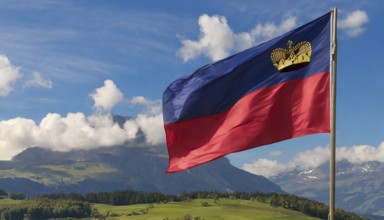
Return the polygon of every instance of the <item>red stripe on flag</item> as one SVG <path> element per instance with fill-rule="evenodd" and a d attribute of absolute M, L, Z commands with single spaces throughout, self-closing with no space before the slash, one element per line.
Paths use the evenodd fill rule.
<path fill-rule="evenodd" d="M 178 172 L 224 156 L 228 154 L 296 137 L 318 133 L 330 133 L 330 103 L 329 72 L 324 72 L 305 78 L 286 82 L 252 92 L 243 97 L 233 106 L 225 112 L 206 117 L 179 122 L 167 124 L 165 126 L 169 157 L 169 164 L 168 173 Z"/>

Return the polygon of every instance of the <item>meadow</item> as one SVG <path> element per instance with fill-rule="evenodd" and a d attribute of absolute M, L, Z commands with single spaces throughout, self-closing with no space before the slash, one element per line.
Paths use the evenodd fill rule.
<path fill-rule="evenodd" d="M 326 219 L 328 215 L 328 208 L 325 204 L 291 195 L 281 195 L 274 193 L 265 194 L 261 193 L 250 193 L 234 192 L 230 194 L 223 194 L 212 192 L 199 191 L 195 192 L 184 192 L 177 196 L 173 195 L 165 195 L 160 193 L 133 191 L 127 190 L 123 191 L 91 193 L 84 195 L 74 193 L 70 194 L 47 194 L 25 199 L 11 200 L 13 193 L 8 193 L 8 198 L 3 195 L 0 201 L 0 220 L 37 219 L 65 219 L 122 220 L 126 219 L 131 220 L 219 220 L 271 220 L 275 219 L 294 220 Z M 363 220 L 367 219 L 340 209 L 336 209 L 336 219 Z"/>
<path fill-rule="evenodd" d="M 217 200 L 211 199 L 195 199 L 183 202 L 171 202 L 164 204 L 143 204 L 120 206 L 116 206 L 101 204 L 93 204 L 92 207 L 97 209 L 100 215 L 106 216 L 108 220 L 122 220 L 126 219 L 133 220 L 160 220 L 164 219 L 169 220 L 183 220 L 187 219 L 214 220 L 218 219 L 223 220 L 252 220 L 256 219 L 261 220 L 273 220 L 277 219 L 292 220 L 314 220 L 319 218 L 310 217 L 298 212 L 289 210 L 279 207 L 273 207 L 268 204 L 255 201 L 221 198 Z"/>

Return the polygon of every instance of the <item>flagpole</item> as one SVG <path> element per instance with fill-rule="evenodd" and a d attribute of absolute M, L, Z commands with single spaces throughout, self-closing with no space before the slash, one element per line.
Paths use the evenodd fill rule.
<path fill-rule="evenodd" d="M 329 215 L 328 220 L 335 220 L 335 172 L 336 150 L 336 92 L 336 69 L 337 47 L 337 8 L 333 8 L 331 11 L 331 42 L 330 61 L 331 67 L 330 65 L 331 85 L 331 119 L 330 124 L 331 128 L 330 139 L 330 152 L 331 150 L 330 157 L 330 194 L 329 211 Z"/>

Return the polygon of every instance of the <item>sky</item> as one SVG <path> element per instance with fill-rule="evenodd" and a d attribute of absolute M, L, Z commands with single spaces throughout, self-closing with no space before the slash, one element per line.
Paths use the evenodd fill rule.
<path fill-rule="evenodd" d="M 104 1 L 100 0 L 0 0 L 0 160 L 10 160 L 13 156 L 30 147 L 37 146 L 60 151 L 68 151 L 74 149 L 90 149 L 100 146 L 112 146 L 136 140 L 141 129 L 149 147 L 165 147 L 161 101 L 164 89 L 177 78 L 192 74 L 198 68 L 269 40 L 319 17 L 334 7 L 338 7 L 337 114 L 337 160 L 346 159 L 355 164 L 373 160 L 384 161 L 384 103 L 382 86 L 384 81 L 380 59 L 383 49 L 384 29 L 382 23 L 384 19 L 384 1 L 379 0 L 365 1 L 332 0 L 328 1 L 306 0 L 291 1 L 287 0 L 272 1 L 258 0 L 181 0 L 168 0 L 160 1 L 138 0 L 127 1 L 121 0 Z M 232 164 L 247 171 L 268 177 L 297 168 L 309 169 L 329 160 L 329 134 L 317 134 L 289 140 L 233 154 L 227 156 Z M 112 122 L 110 114 L 133 117 L 121 128 Z"/>

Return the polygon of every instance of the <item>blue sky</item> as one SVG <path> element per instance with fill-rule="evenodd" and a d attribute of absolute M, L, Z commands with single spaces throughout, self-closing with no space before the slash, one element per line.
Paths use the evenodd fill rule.
<path fill-rule="evenodd" d="M 146 136 L 146 141 L 155 147 L 164 146 L 164 137 L 162 129 L 161 102 L 162 94 L 167 85 L 177 78 L 190 74 L 199 67 L 265 41 L 310 21 L 326 13 L 333 7 L 339 8 L 339 30 L 337 116 L 337 142 L 339 159 L 346 158 L 356 163 L 368 160 L 384 160 L 384 107 L 382 85 L 384 81 L 379 53 L 383 50 L 384 31 L 382 27 L 384 2 L 379 0 L 367 1 L 348 1 L 344 0 L 322 1 L 276 1 L 234 0 L 178 1 L 174 0 L 156 1 L 141 0 L 133 1 L 69 0 L 65 1 L 45 0 L 36 1 L 0 0 L 0 159 L 8 159 L 24 149 L 36 145 L 56 150 L 87 149 L 101 145 L 107 146 L 135 140 L 137 130 L 142 129 Z M 329 135 L 319 134 L 291 140 L 234 154 L 228 156 L 234 165 L 252 172 L 270 176 L 297 166 L 310 168 L 327 159 Z M 107 116 L 111 113 L 135 117 L 122 129 L 116 127 Z"/>

